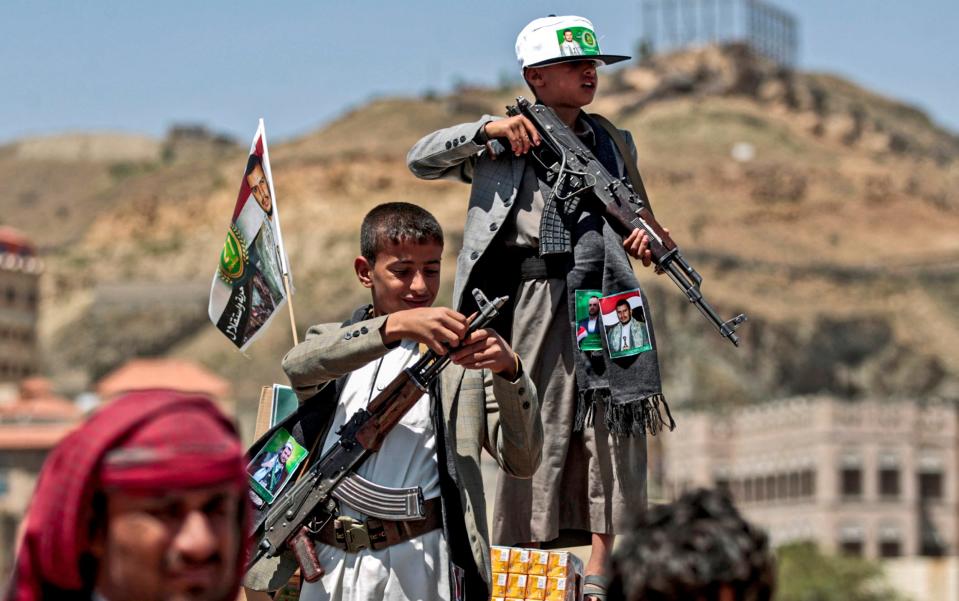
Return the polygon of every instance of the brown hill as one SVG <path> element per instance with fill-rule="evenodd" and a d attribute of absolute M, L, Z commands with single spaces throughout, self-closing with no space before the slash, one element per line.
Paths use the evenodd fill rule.
<path fill-rule="evenodd" d="M 779 395 L 826 390 L 849 396 L 869 394 L 922 399 L 931 395 L 958 397 L 959 351 L 959 217 L 959 140 L 936 127 L 921 112 L 832 76 L 787 72 L 757 59 L 739 46 L 662 57 L 604 75 L 594 109 L 635 133 L 643 173 L 658 215 L 705 278 L 704 292 L 725 316 L 744 310 L 751 317 L 738 350 L 719 338 L 669 282 L 644 271 L 639 274 L 653 293 L 669 396 L 676 402 L 748 401 Z M 243 148 L 220 141 L 186 155 L 166 150 L 154 161 L 91 162 L 22 157 L 0 148 L 0 175 L 18 174 L 15 193 L 3 201 L 11 222 L 47 247 L 42 331 L 48 367 L 62 388 L 77 388 L 135 354 L 193 357 L 236 383 L 236 396 L 250 408 L 261 383 L 284 381 L 277 362 L 291 343 L 289 327 L 278 321 L 247 357 L 239 356 L 205 318 L 205 296 L 232 208 L 244 159 Z M 502 110 L 522 89 L 485 90 L 469 88 L 441 98 L 380 99 L 347 114 L 321 130 L 272 149 L 277 198 L 298 292 L 294 299 L 301 332 L 316 321 L 339 319 L 364 297 L 350 274 L 359 221 L 368 208 L 386 200 L 407 199 L 424 205 L 436 214 L 450 235 L 444 295 L 448 295 L 465 212 L 467 187 L 451 183 L 418 181 L 405 169 L 405 152 L 416 139 L 434 129 Z"/>

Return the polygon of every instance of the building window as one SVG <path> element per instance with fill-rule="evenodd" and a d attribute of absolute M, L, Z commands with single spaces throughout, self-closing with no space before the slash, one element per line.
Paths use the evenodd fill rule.
<path fill-rule="evenodd" d="M 840 542 L 840 553 L 843 555 L 853 557 L 861 557 L 863 554 L 863 544 L 861 540 L 844 540 Z"/>
<path fill-rule="evenodd" d="M 773 501 L 777 499 L 776 481 L 776 477 L 773 475 L 769 475 L 765 477 L 765 489 L 766 497 L 767 501 Z"/>
<path fill-rule="evenodd" d="M 840 528 L 839 533 L 839 552 L 844 555 L 856 557 L 862 557 L 864 549 L 862 528 L 857 525 L 848 525 Z"/>
<path fill-rule="evenodd" d="M 879 532 L 879 558 L 891 558 L 903 556 L 900 530 L 898 526 L 894 524 L 887 524 L 880 527 Z"/>
<path fill-rule="evenodd" d="M 748 477 L 742 480 L 743 501 L 748 503 L 753 501 L 754 497 L 753 479 Z"/>
<path fill-rule="evenodd" d="M 901 544 L 899 540 L 882 540 L 879 545 L 879 554 L 880 558 L 893 558 L 902 556 Z"/>
<path fill-rule="evenodd" d="M 788 481 L 788 474 L 784 473 L 777 475 L 776 479 L 777 485 L 777 498 L 781 500 L 785 500 L 790 498 L 789 492 Z"/>
<path fill-rule="evenodd" d="M 941 500 L 943 497 L 943 476 L 941 472 L 935 471 L 928 471 L 919 473 L 919 497 L 921 501 Z"/>
<path fill-rule="evenodd" d="M 898 467 L 884 467 L 879 470 L 879 491 L 880 497 L 889 500 L 898 498 L 900 494 L 900 472 Z"/>
<path fill-rule="evenodd" d="M 804 470 L 801 474 L 800 490 L 803 497 L 815 497 L 815 472 L 812 470 Z"/>
<path fill-rule="evenodd" d="M 840 472 L 840 484 L 842 497 L 847 498 L 858 498 L 862 496 L 862 470 L 858 467 L 847 466 L 842 468 Z"/>
<path fill-rule="evenodd" d="M 762 502 L 766 500 L 766 494 L 765 479 L 760 476 L 754 479 L 754 499 L 758 502 Z"/>
<path fill-rule="evenodd" d="M 794 499 L 801 498 L 801 476 L 799 472 L 792 472 L 788 474 L 789 482 L 789 498 Z"/>

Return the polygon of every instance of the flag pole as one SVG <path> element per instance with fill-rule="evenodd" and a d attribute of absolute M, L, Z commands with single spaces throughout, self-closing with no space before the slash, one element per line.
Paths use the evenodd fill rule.
<path fill-rule="evenodd" d="M 262 133 L 263 151 L 264 162 L 267 167 L 266 172 L 267 181 L 273 201 L 273 212 L 276 225 L 276 251 L 280 261 L 283 284 L 287 302 L 294 345 L 298 345 L 298 336 L 292 300 L 292 287 L 290 278 L 289 265 L 283 242 L 278 206 L 272 176 L 272 167 L 269 160 L 268 147 L 266 139 L 264 120 L 259 118 L 259 128 Z"/>

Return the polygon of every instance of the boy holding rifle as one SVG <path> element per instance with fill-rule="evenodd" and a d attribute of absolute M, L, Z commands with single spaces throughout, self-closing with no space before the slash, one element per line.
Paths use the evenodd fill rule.
<path fill-rule="evenodd" d="M 371 292 L 372 304 L 358 309 L 347 323 L 312 325 L 305 340 L 288 353 L 282 364 L 299 398 L 314 406 L 322 424 L 314 453 L 318 458 L 339 439 L 337 431 L 355 412 L 363 408 L 405 368 L 413 364 L 425 346 L 442 355 L 453 347 L 452 364 L 384 439 L 382 447 L 359 467 L 356 473 L 377 486 L 376 493 L 382 496 L 384 487 L 401 492 L 419 487 L 423 518 L 415 519 L 374 519 L 341 502 L 339 516 L 315 534 L 317 558 L 325 573 L 320 581 L 304 584 L 301 600 L 485 600 L 489 598 L 489 544 L 479 454 L 485 446 L 502 468 L 518 478 L 530 478 L 540 460 L 542 432 L 535 389 L 517 356 L 503 338 L 490 329 L 480 329 L 465 337 L 469 319 L 455 310 L 432 306 L 439 286 L 444 234 L 432 214 L 408 203 L 388 203 L 371 209 L 361 226 L 361 255 L 353 262 L 357 278 Z"/>
<path fill-rule="evenodd" d="M 627 255 L 651 265 L 647 234 L 636 228 L 624 240 L 603 218 L 603 209 L 586 194 L 580 202 L 573 202 L 536 154 L 541 139 L 533 123 L 521 114 L 506 119 L 485 115 L 477 121 L 440 130 L 421 139 L 408 153 L 409 169 L 421 179 L 456 179 L 472 185 L 462 251 L 458 260 L 453 306 L 468 313 L 472 304 L 462 292 L 478 285 L 490 294 L 506 294 L 515 299 L 513 314 L 498 326 L 526 359 L 539 393 L 545 437 L 543 461 L 531 481 L 500 475 L 494 517 L 493 544 L 591 544 L 592 552 L 586 566 L 586 599 L 605 599 L 605 568 L 615 533 L 625 530 L 631 513 L 646 508 L 646 432 L 673 426 L 661 389 L 656 347 L 645 295 L 637 293 L 652 345 L 642 352 L 612 359 L 606 342 L 601 350 L 581 349 L 576 340 L 576 297 L 609 296 L 640 289 Z M 636 161 L 635 147 L 628 132 L 607 127 L 581 109 L 592 102 L 597 88 L 597 67 L 630 58 L 601 53 L 592 23 L 581 16 L 550 17 L 533 20 L 519 34 L 515 49 L 527 84 L 540 103 L 552 108 L 612 174 L 625 175 L 626 161 Z M 562 45 L 572 36 L 583 54 L 567 56 Z"/>

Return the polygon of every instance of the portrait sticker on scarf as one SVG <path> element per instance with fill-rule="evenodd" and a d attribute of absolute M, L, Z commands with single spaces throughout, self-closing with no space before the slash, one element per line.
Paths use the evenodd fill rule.
<path fill-rule="evenodd" d="M 575 305 L 576 335 L 578 346 L 581 351 L 598 351 L 602 349 L 602 342 L 601 337 L 604 331 L 600 303 L 603 291 L 597 290 L 575 290 Z"/>
<path fill-rule="evenodd" d="M 635 289 L 603 297 L 599 299 L 608 345 L 608 351 L 611 358 L 617 358 L 635 355 L 648 351 L 652 349 L 643 302 L 639 289 Z"/>
<path fill-rule="evenodd" d="M 262 501 L 257 503 L 258 499 L 251 495 L 254 504 L 262 507 L 262 502 L 272 503 L 286 484 L 292 475 L 308 454 L 307 449 L 299 444 L 286 429 L 280 428 L 271 437 L 247 466 L 251 488 Z"/>

